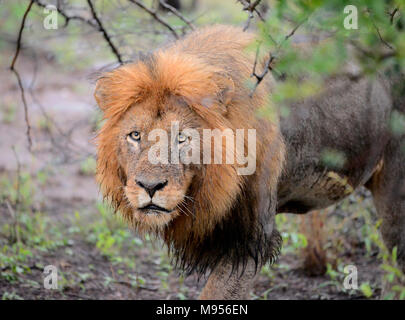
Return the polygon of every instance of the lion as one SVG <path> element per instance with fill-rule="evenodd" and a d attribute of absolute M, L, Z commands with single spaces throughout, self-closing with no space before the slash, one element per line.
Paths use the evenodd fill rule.
<path fill-rule="evenodd" d="M 258 269 L 265 263 L 275 260 L 280 250 L 281 238 L 275 227 L 275 214 L 280 213 L 304 213 L 329 206 L 346 197 L 360 186 L 367 186 L 372 191 L 378 211 L 383 219 L 382 232 L 389 249 L 398 246 L 398 261 L 405 266 L 405 191 L 403 182 L 405 177 L 405 155 L 401 148 L 405 139 L 390 135 L 388 121 L 394 109 L 393 102 L 383 78 L 348 80 L 337 77 L 326 81 L 325 89 L 317 95 L 291 104 L 291 113 L 287 117 L 263 118 L 257 111 L 269 105 L 275 81 L 269 74 L 253 92 L 252 72 L 256 54 L 247 48 L 256 42 L 256 36 L 237 27 L 215 25 L 195 31 L 185 37 L 104 74 L 96 81 L 95 98 L 106 119 L 98 135 L 97 179 L 103 194 L 134 229 L 141 234 L 150 233 L 163 239 L 176 266 L 188 274 L 195 272 L 202 275 L 209 271 L 208 280 L 200 296 L 201 299 L 246 299 Z M 188 128 L 202 135 L 204 130 L 255 130 L 255 171 L 248 175 L 239 174 L 240 163 L 162 162 L 151 161 L 151 154 L 161 156 L 162 151 L 151 153 L 158 139 L 150 139 L 153 131 L 160 130 L 168 133 L 168 142 L 177 149 L 180 161 L 195 144 L 213 147 L 207 158 L 216 153 L 223 154 L 228 144 L 212 145 L 212 141 L 201 141 L 188 134 Z M 325 150 L 336 150 L 345 154 L 342 167 L 331 167 L 322 160 Z M 178 124 L 178 132 L 172 133 L 173 122 Z M 246 136 L 241 143 L 249 148 Z"/>

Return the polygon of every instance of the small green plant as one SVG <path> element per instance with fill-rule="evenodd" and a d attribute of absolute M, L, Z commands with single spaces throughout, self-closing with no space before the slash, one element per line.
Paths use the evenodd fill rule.
<path fill-rule="evenodd" d="M 405 300 L 405 275 L 397 263 L 397 247 L 394 247 L 391 253 L 387 249 L 385 245 L 381 242 L 378 244 L 381 245 L 381 251 L 382 261 L 381 268 L 384 272 L 383 277 L 383 294 L 382 298 L 388 300 L 392 299 L 396 299 Z"/>
<path fill-rule="evenodd" d="M 368 298 L 372 297 L 373 293 L 373 290 L 368 282 L 367 282 L 360 284 L 360 289 L 366 298 Z"/>
<path fill-rule="evenodd" d="M 299 229 L 297 218 L 296 220 L 295 217 L 291 217 L 284 214 L 285 215 L 276 215 L 276 222 L 277 228 L 280 232 L 283 240 L 282 249 L 282 254 L 293 253 L 297 253 L 301 248 L 305 248 L 308 244 L 308 241 L 305 235 L 299 232 L 295 232 Z"/>
<path fill-rule="evenodd" d="M 8 291 L 4 292 L 2 296 L 2 300 L 24 300 L 24 299 L 13 291 L 14 292 L 6 292 Z"/>
<path fill-rule="evenodd" d="M 34 202 L 36 185 L 34 183 L 31 175 L 25 172 L 21 173 L 18 172 L 16 177 L 9 179 L 5 177 L 1 181 L 2 188 L 0 195 L 0 200 L 5 203 L 10 217 L 0 226 L 0 271 L 1 269 L 0 277 L 9 282 L 14 283 L 20 281 L 20 275 L 31 274 L 30 260 L 32 260 L 36 253 L 49 251 L 65 244 L 60 231 L 56 226 L 52 225 L 49 218 L 41 212 L 37 210 Z"/>
<path fill-rule="evenodd" d="M 114 214 L 112 209 L 106 203 L 98 203 L 97 206 L 99 212 L 102 218 L 93 223 L 90 227 L 90 232 L 87 239 L 99 249 L 101 253 L 109 258 L 113 261 L 117 261 L 119 262 L 123 261 L 120 256 L 122 247 L 125 243 L 129 243 L 132 236 L 126 224 L 119 217 Z"/>

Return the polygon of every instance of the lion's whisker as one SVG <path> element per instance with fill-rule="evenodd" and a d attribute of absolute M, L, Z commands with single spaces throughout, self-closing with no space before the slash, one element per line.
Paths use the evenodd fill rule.
<path fill-rule="evenodd" d="M 179 208 L 180 208 L 179 206 L 184 205 L 184 208 L 182 209 L 187 210 L 188 213 L 193 217 L 195 217 L 194 213 L 187 207 L 183 199 L 178 205 Z"/>
<path fill-rule="evenodd" d="M 179 209 L 179 211 L 187 216 L 189 215 L 183 210 L 182 209 L 179 205 L 175 206 Z"/>
<path fill-rule="evenodd" d="M 191 200 L 193 202 L 195 202 L 194 198 L 190 196 L 184 195 L 184 198 Z"/>

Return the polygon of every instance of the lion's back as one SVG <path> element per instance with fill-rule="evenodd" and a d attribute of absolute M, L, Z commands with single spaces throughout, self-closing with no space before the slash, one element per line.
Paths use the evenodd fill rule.
<path fill-rule="evenodd" d="M 190 54 L 212 65 L 222 67 L 227 70 L 236 70 L 250 72 L 254 58 L 253 52 L 249 52 L 248 47 L 256 39 L 256 35 L 252 33 L 243 31 L 243 29 L 239 27 L 223 25 L 215 25 L 202 28 L 188 35 L 181 40 L 176 42 L 172 48 L 174 50 L 183 53 Z"/>
<path fill-rule="evenodd" d="M 242 50 L 255 39 L 255 35 L 249 32 L 245 32 L 239 27 L 224 25 L 216 25 L 212 26 L 208 26 L 200 29 L 186 36 L 181 40 L 176 42 L 175 47 L 185 51 L 191 52 L 198 55 L 202 55 L 216 53 L 238 51 Z"/>

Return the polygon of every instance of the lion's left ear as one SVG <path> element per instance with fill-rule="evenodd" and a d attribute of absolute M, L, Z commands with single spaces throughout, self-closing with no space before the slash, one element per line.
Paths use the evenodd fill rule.
<path fill-rule="evenodd" d="M 234 97 L 235 88 L 233 80 L 229 78 L 224 78 L 222 75 L 217 82 L 218 90 L 214 97 L 206 97 L 201 101 L 202 105 L 219 113 L 224 116 L 228 113 L 228 107 L 231 103 Z"/>
<path fill-rule="evenodd" d="M 218 99 L 220 103 L 226 107 L 230 104 L 234 96 L 235 87 L 234 84 L 233 80 L 229 78 L 226 78 L 226 79 L 222 81 L 221 86 L 220 85 L 221 90 L 218 95 Z"/>

